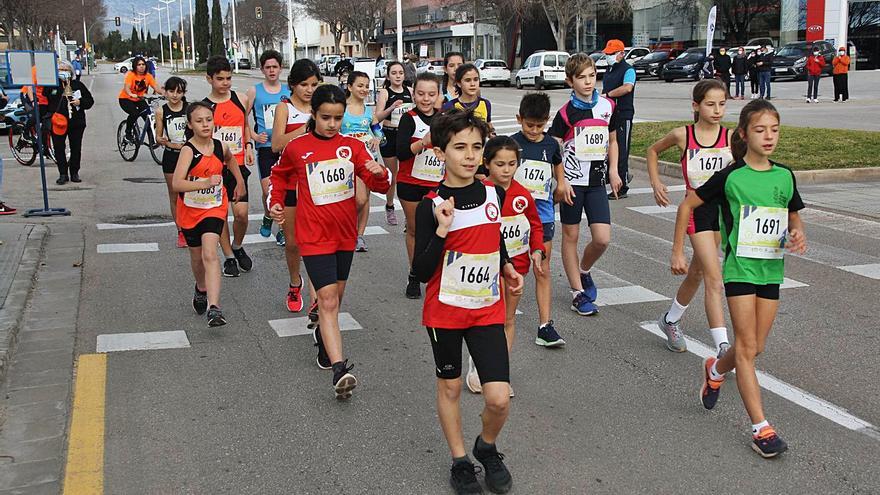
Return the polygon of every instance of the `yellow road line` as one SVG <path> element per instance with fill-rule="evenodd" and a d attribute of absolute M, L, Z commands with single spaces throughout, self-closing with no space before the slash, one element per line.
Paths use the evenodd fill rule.
<path fill-rule="evenodd" d="M 104 433 L 105 416 L 106 354 L 86 354 L 79 357 L 77 369 L 71 424 L 68 440 L 68 449 L 63 494 L 81 494 L 98 495 L 103 493 Z"/>

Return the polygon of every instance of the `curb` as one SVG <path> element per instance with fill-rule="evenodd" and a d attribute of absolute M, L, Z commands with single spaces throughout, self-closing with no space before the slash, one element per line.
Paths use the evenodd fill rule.
<path fill-rule="evenodd" d="M 38 267 L 44 251 L 48 230 L 46 225 L 33 225 L 28 235 L 22 255 L 4 304 L 0 311 L 0 383 L 4 382 L 9 366 L 9 358 L 16 341 L 17 335 L 33 288 Z"/>
<path fill-rule="evenodd" d="M 808 184 L 816 184 L 871 181 L 880 181 L 880 167 L 867 167 L 863 168 L 850 168 L 840 169 L 818 170 L 795 171 L 795 176 L 799 185 Z M 678 179 L 682 177 L 681 165 L 673 162 L 659 161 L 659 175 Z M 630 166 L 642 170 L 648 170 L 645 157 L 630 156 L 629 161 Z"/>

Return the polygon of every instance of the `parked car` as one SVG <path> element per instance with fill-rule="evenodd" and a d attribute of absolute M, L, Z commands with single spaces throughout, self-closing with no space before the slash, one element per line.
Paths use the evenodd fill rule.
<path fill-rule="evenodd" d="M 567 52 L 539 50 L 528 57 L 520 70 L 516 73 L 516 87 L 521 90 L 524 85 L 532 85 L 538 90 L 555 85 L 565 87 L 565 65 L 570 56 Z"/>
<path fill-rule="evenodd" d="M 660 78 L 669 83 L 673 82 L 676 79 L 684 79 L 699 80 L 706 61 L 706 47 L 696 47 L 689 49 L 682 53 L 676 58 L 666 63 L 660 73 Z"/>
<path fill-rule="evenodd" d="M 475 61 L 475 66 L 479 69 L 481 84 L 485 83 L 492 86 L 499 84 L 510 87 L 511 83 L 511 73 L 504 60 L 494 59 L 479 59 Z"/>
<path fill-rule="evenodd" d="M 662 69 L 664 65 L 673 59 L 670 51 L 655 51 L 650 53 L 632 64 L 637 77 L 659 77 Z"/>
<path fill-rule="evenodd" d="M 124 74 L 130 70 L 131 70 L 134 57 L 130 57 L 115 64 L 114 67 L 114 71 Z"/>
<path fill-rule="evenodd" d="M 639 60 L 650 53 L 650 49 L 643 47 L 627 47 L 624 51 L 624 59 L 627 63 L 632 64 Z M 594 59 L 596 64 L 597 76 L 601 77 L 608 68 L 607 59 L 604 55 L 598 59 Z M 598 52 L 603 55 L 603 52 Z"/>
<path fill-rule="evenodd" d="M 787 44 L 782 47 L 774 56 L 772 66 L 772 74 L 771 78 L 774 80 L 782 77 L 790 77 L 796 79 L 806 79 L 806 71 L 805 69 L 807 57 L 812 54 L 812 48 L 818 47 L 827 64 L 823 69 L 824 74 L 832 74 L 832 61 L 836 53 L 836 50 L 833 44 L 827 41 L 819 41 L 813 42 L 801 41 Z"/>
<path fill-rule="evenodd" d="M 340 55 L 324 55 L 321 59 L 319 66 L 320 71 L 325 75 L 331 75 L 336 65 L 340 59 Z"/>
<path fill-rule="evenodd" d="M 245 58 L 240 58 L 238 61 L 238 68 L 241 69 L 248 70 L 252 69 L 252 66 L 250 60 Z M 235 68 L 235 59 L 230 57 L 229 62 L 232 67 Z"/>
<path fill-rule="evenodd" d="M 428 72 L 440 76 L 442 76 L 444 72 L 444 63 L 442 59 L 435 59 L 433 60 L 421 60 L 416 68 L 417 75 L 426 72 Z"/>

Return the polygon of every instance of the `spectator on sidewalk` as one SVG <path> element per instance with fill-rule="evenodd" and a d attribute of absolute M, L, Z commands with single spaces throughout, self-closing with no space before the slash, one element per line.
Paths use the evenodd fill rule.
<path fill-rule="evenodd" d="M 841 46 L 838 51 L 838 55 L 832 60 L 833 72 L 834 96 L 834 101 L 837 102 L 841 97 L 844 102 L 849 99 L 848 86 L 848 72 L 851 59 L 847 52 L 846 47 Z"/>
<path fill-rule="evenodd" d="M 728 98 L 730 98 L 730 80 L 731 60 L 725 47 L 721 47 L 718 52 L 718 56 L 715 58 L 714 65 L 715 74 L 724 84 L 726 88 Z"/>
<path fill-rule="evenodd" d="M 78 54 L 75 59 L 71 63 L 74 72 L 74 77 L 76 81 L 80 81 L 83 65 Z"/>
<path fill-rule="evenodd" d="M 410 54 L 405 57 L 404 70 L 404 82 L 406 86 L 412 87 L 415 82 L 417 76 L 416 65 L 419 59 L 418 55 L 414 54 Z"/>
<path fill-rule="evenodd" d="M 0 215 L 11 215 L 16 213 L 18 211 L 14 208 L 10 207 L 3 202 L 2 194 L 3 174 L 3 160 L 0 156 Z M 8 98 L 2 88 L 0 88 L 0 107 L 5 107 L 8 102 Z"/>
<path fill-rule="evenodd" d="M 735 95 L 734 99 L 744 99 L 745 91 L 745 81 L 746 75 L 749 71 L 749 62 L 745 55 L 745 51 L 743 47 L 739 47 L 732 63 L 732 69 L 735 80 Z"/>
<path fill-rule="evenodd" d="M 771 78 L 773 57 L 773 47 L 770 45 L 766 45 L 761 54 L 757 59 L 756 64 L 758 72 L 759 82 L 759 97 L 762 98 L 771 99 Z"/>
<path fill-rule="evenodd" d="M 69 181 L 76 182 L 81 182 L 79 175 L 83 136 L 86 125 L 85 111 L 91 108 L 94 103 L 93 97 L 86 86 L 81 82 L 73 79 L 73 66 L 66 62 L 61 62 L 58 67 L 60 87 L 47 88 L 50 109 L 54 112 L 52 116 L 52 133 L 51 137 L 59 173 L 56 184 L 63 185 Z M 70 158 L 66 157 L 66 146 L 69 141 L 70 148 Z M 58 125 L 63 121 L 65 125 Z"/>
<path fill-rule="evenodd" d="M 616 38 L 608 41 L 603 51 L 607 55 L 608 67 L 603 77 L 603 94 L 614 101 L 616 105 L 617 121 L 616 135 L 618 150 L 618 174 L 623 183 L 616 195 L 613 191 L 608 196 L 609 200 L 627 198 L 628 184 L 631 180 L 631 176 L 628 170 L 628 162 L 632 131 L 632 123 L 634 116 L 634 89 L 636 82 L 635 70 L 624 59 L 625 44 Z"/>
<path fill-rule="evenodd" d="M 806 103 L 818 103 L 818 88 L 822 73 L 826 63 L 824 57 L 817 46 L 814 46 L 811 53 L 808 57 L 806 64 L 806 69 L 808 80 L 808 85 L 806 99 Z"/>
<path fill-rule="evenodd" d="M 759 50 L 753 50 L 747 55 L 748 75 L 750 82 L 750 98 L 753 99 L 757 98 L 759 90 L 758 70 L 757 63 L 761 54 Z"/>

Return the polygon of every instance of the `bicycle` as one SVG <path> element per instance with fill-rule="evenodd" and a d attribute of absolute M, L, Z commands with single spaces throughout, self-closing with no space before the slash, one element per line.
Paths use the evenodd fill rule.
<path fill-rule="evenodd" d="M 155 134 L 155 114 L 153 107 L 157 102 L 165 99 L 160 95 L 148 95 L 143 97 L 147 104 L 146 108 L 139 114 L 132 128 L 136 140 L 132 141 L 126 134 L 127 122 L 125 118 L 119 123 L 117 131 L 117 142 L 119 153 L 125 161 L 132 162 L 137 158 L 141 145 L 147 146 L 154 161 L 158 164 L 162 165 L 162 147 L 157 141 Z"/>
<path fill-rule="evenodd" d="M 3 117 L 7 120 L 9 146 L 13 156 L 19 163 L 25 166 L 32 166 L 38 155 L 38 143 L 35 126 L 30 112 L 23 107 L 10 112 L 5 113 Z M 44 125 L 43 135 L 44 155 L 56 162 L 50 132 Z M 65 155 L 69 158 L 70 151 L 67 147 Z"/>

